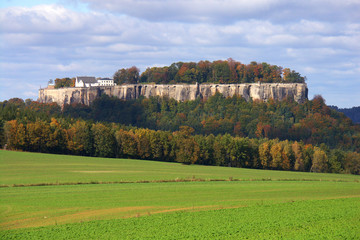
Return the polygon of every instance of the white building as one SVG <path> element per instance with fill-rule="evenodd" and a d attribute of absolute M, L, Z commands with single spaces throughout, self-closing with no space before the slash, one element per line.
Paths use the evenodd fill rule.
<path fill-rule="evenodd" d="M 114 80 L 109 78 L 101 78 L 97 80 L 99 85 L 97 86 L 114 86 L 115 84 L 114 85 Z"/>
<path fill-rule="evenodd" d="M 98 86 L 98 83 L 95 77 L 81 76 L 80 77 L 76 77 L 75 83 L 75 87 L 85 87 Z"/>
<path fill-rule="evenodd" d="M 109 78 L 101 78 L 97 79 L 94 77 L 82 76 L 80 77 L 76 77 L 75 83 L 75 87 L 89 87 L 106 86 L 114 86 L 114 80 Z"/>

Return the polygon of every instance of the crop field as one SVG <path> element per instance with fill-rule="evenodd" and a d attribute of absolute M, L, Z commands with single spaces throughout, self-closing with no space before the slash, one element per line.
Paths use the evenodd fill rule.
<path fill-rule="evenodd" d="M 280 238 L 295 239 L 360 239 L 360 176 L 337 174 L 322 174 L 201 166 L 136 160 L 95 158 L 16 152 L 0 151 L 0 239 L 142 239 L 146 238 L 161 239 L 242 239 L 276 239 Z"/>
<path fill-rule="evenodd" d="M 87 222 L 10 231 L 0 233 L 0 237 L 11 237 L 11 239 L 135 239 L 356 239 L 360 239 L 359 225 L 360 205 L 358 199 L 349 198 L 330 200 L 290 202 L 286 203 L 267 205 L 260 205 L 240 208 L 213 210 L 194 212 L 177 212 L 170 214 L 160 214 L 135 218 L 93 221 Z"/>

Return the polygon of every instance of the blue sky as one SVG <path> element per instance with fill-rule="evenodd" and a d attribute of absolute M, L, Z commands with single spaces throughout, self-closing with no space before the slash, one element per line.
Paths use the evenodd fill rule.
<path fill-rule="evenodd" d="M 147 67 L 169 65 L 176 61 L 224 60 L 230 57 L 243 63 L 248 63 L 252 61 L 265 62 L 293 69 L 307 77 L 310 99 L 317 94 L 323 95 L 327 104 L 342 107 L 360 106 L 360 0 L 311 0 L 305 1 L 283 0 L 171 0 L 59 0 L 47 1 L 41 0 L 21 1 L 1 0 L 0 5 L 0 101 L 15 97 L 37 99 L 37 93 L 40 86 L 45 87 L 49 79 L 87 75 L 102 77 L 111 77 L 116 70 L 137 65 L 143 72 Z"/>

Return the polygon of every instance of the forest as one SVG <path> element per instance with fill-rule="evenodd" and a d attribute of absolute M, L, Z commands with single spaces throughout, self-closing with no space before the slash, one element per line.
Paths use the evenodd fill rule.
<path fill-rule="evenodd" d="M 336 110 L 336 111 L 344 113 L 345 115 L 351 119 L 355 123 L 360 123 L 360 106 L 356 107 L 348 108 L 339 108 L 335 106 L 330 106 L 331 108 Z"/>
<path fill-rule="evenodd" d="M 167 84 L 186 83 L 190 84 L 199 83 L 214 83 L 227 84 L 250 83 L 262 82 L 265 83 L 305 83 L 306 77 L 302 76 L 297 72 L 288 68 L 284 68 L 266 63 L 258 63 L 254 61 L 249 64 L 244 64 L 230 58 L 226 60 L 209 61 L 189 62 L 181 62 L 173 63 L 169 66 L 148 68 L 140 74 L 140 69 L 135 66 L 128 68 L 122 68 L 116 71 L 113 76 L 114 82 L 119 85 L 124 84 L 152 83 L 159 84 Z M 54 81 L 54 88 L 75 87 L 75 78 L 67 78 L 56 78 Z"/>
<path fill-rule="evenodd" d="M 0 103 L 0 146 L 12 150 L 105 157 L 130 158 L 196 164 L 266 169 L 360 174 L 360 127 L 342 114 L 326 106 L 324 99 L 320 95 L 300 105 L 289 99 L 282 101 L 271 100 L 267 102 L 255 101 L 246 102 L 243 98 L 236 96 L 227 99 L 220 94 L 216 94 L 205 101 L 200 99 L 194 101 L 178 102 L 172 99 L 155 97 L 124 101 L 104 95 L 93 102 L 92 106 L 78 105 L 66 105 L 63 110 L 56 104 L 44 104 L 29 100 L 11 99 Z"/>
<path fill-rule="evenodd" d="M 268 83 L 304 83 L 306 79 L 297 72 L 288 68 L 284 68 L 266 63 L 258 63 L 254 61 L 249 64 L 243 64 L 230 58 L 226 60 L 209 61 L 189 62 L 180 62 L 174 63 L 169 66 L 161 67 L 154 67 L 148 68 L 140 74 L 140 70 L 134 66 L 130 68 L 123 68 L 116 71 L 113 77 L 115 83 L 119 84 L 128 83 L 132 84 L 137 83 L 175 84 L 176 83 L 218 83 L 222 84 L 249 83 L 261 82 Z"/>

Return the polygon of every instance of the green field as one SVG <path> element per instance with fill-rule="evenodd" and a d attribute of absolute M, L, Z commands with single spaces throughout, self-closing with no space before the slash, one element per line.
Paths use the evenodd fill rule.
<path fill-rule="evenodd" d="M 5 187 L 0 188 L 0 239 L 136 239 L 153 238 L 176 239 L 180 238 L 209 239 L 269 238 L 306 239 L 333 238 L 338 239 L 359 239 L 360 225 L 360 176 L 337 174 L 323 174 L 202 166 L 134 160 L 94 158 L 43 154 L 0 151 L 0 184 Z M 30 186 L 45 183 L 54 185 L 44 186 Z M 188 182 L 183 179 L 194 180 Z"/>
<path fill-rule="evenodd" d="M 0 185 L 27 184 L 50 183 L 74 183 L 78 182 L 87 183 L 98 181 L 106 182 L 125 181 L 133 182 L 146 180 L 150 181 L 157 180 L 194 179 L 194 177 L 207 180 L 214 179 L 230 179 L 228 178 L 247 180 L 311 180 L 334 181 L 360 181 L 360 176 L 345 174 L 311 173 L 303 172 L 273 171 L 210 166 L 190 165 L 184 165 L 176 163 L 161 162 L 137 160 L 100 158 L 30 153 L 3 151 L 0 150 Z"/>
<path fill-rule="evenodd" d="M 160 214 L 135 218 L 112 220 L 104 220 L 37 228 L 0 232 L 0 237 L 15 239 L 139 239 L 356 239 L 360 239 L 359 225 L 360 205 L 358 199 L 351 198 L 347 199 L 313 201 L 304 201 L 267 205 L 260 205 L 242 208 L 213 210 L 196 212 L 178 212 L 170 214 Z"/>

